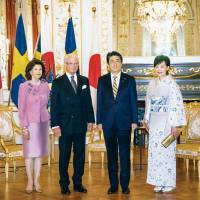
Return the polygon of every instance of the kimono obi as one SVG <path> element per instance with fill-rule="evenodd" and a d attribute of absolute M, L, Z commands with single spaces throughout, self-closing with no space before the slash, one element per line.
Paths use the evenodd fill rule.
<path fill-rule="evenodd" d="M 167 112 L 168 110 L 167 99 L 168 98 L 163 96 L 159 97 L 154 97 L 156 96 L 152 97 L 151 98 L 151 110 L 149 111 L 154 112 Z"/>

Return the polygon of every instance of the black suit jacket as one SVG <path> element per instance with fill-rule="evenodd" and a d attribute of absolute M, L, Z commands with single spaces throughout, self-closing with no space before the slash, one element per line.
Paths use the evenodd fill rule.
<path fill-rule="evenodd" d="M 54 80 L 52 85 L 51 102 L 51 127 L 60 126 L 62 134 L 77 132 L 87 132 L 87 123 L 95 123 L 94 115 L 91 98 L 89 83 L 88 79 L 85 77 L 77 74 L 77 95 L 74 91 L 68 78 L 66 74 L 65 74 L 60 77 Z"/>
<path fill-rule="evenodd" d="M 116 99 L 114 98 L 113 93 L 111 79 L 111 74 L 109 73 L 105 75 L 100 77 L 98 82 L 97 95 L 97 123 L 103 125 L 103 129 L 108 129 L 112 127 L 115 124 L 119 130 L 130 130 L 131 128 L 131 124 L 134 123 L 138 124 L 137 107 L 137 96 L 135 79 L 127 74 L 121 73 L 121 75 L 117 94 Z"/>

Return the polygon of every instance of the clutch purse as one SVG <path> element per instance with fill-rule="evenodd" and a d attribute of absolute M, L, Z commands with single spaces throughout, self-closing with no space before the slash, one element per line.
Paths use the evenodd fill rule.
<path fill-rule="evenodd" d="M 166 148 L 172 143 L 176 140 L 174 136 L 171 134 L 170 134 L 162 140 L 161 144 Z"/>

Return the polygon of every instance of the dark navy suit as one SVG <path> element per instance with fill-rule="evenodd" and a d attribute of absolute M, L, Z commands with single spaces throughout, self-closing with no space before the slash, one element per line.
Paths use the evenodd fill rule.
<path fill-rule="evenodd" d="M 109 176 L 111 187 L 114 190 L 118 188 L 119 181 L 118 180 L 118 149 L 119 147 L 120 163 L 120 183 L 123 190 L 127 189 L 129 184 L 130 176 L 130 152 L 131 130 L 131 123 L 138 123 L 137 112 L 137 99 L 136 84 L 134 78 L 126 74 L 121 73 L 117 96 L 114 98 L 112 89 L 111 74 L 109 73 L 99 78 L 98 84 L 97 95 L 97 124 L 102 124 L 107 151 Z"/>
<path fill-rule="evenodd" d="M 75 187 L 82 184 L 82 177 L 84 173 L 85 151 L 85 142 L 87 127 L 87 123 L 94 123 L 95 121 L 90 92 L 89 83 L 87 78 L 79 75 L 77 75 L 77 92 L 76 94 L 66 74 L 60 77 L 53 81 L 52 87 L 51 102 L 51 127 L 60 126 L 61 130 L 61 136 L 59 139 L 59 151 L 60 149 L 59 159 L 60 185 L 64 187 L 69 185 L 70 181 L 69 182 L 68 168 L 71 152 L 72 143 L 73 147 L 74 156 L 73 161 L 74 173 L 72 178 Z"/>

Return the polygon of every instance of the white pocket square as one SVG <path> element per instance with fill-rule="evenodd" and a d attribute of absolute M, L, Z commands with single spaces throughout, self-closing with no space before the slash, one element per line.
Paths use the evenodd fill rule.
<path fill-rule="evenodd" d="M 87 88 L 87 85 L 83 85 L 82 88 L 82 90 Z"/>

